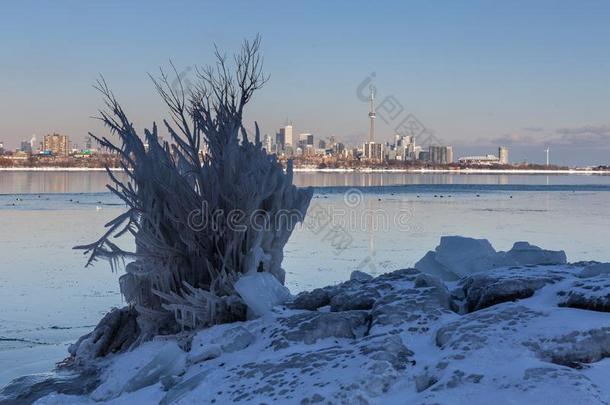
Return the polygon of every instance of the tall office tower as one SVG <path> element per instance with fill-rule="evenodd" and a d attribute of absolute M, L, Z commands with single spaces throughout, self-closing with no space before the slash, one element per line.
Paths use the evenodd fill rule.
<path fill-rule="evenodd" d="M 30 142 L 26 140 L 22 140 L 20 146 L 20 151 L 26 153 L 31 154 L 32 152 L 32 148 Z"/>
<path fill-rule="evenodd" d="M 369 143 L 374 142 L 375 138 L 375 120 L 376 116 L 374 102 L 374 90 L 372 86 L 370 86 L 370 106 L 369 113 L 368 115 L 370 120 L 369 139 Z"/>
<path fill-rule="evenodd" d="M 84 149 L 89 150 L 93 149 L 92 148 L 92 140 L 91 136 L 86 135 L 84 139 Z"/>
<path fill-rule="evenodd" d="M 503 146 L 500 146 L 499 149 L 499 163 L 502 164 L 509 164 L 509 161 L 508 148 Z"/>
<path fill-rule="evenodd" d="M 286 144 L 285 132 L 280 129 L 280 131 L 276 133 L 276 151 L 278 152 L 282 152 L 285 150 Z"/>
<path fill-rule="evenodd" d="M 4 142 L 2 141 L 0 141 L 0 154 L 4 154 Z"/>
<path fill-rule="evenodd" d="M 329 142 L 327 143 L 327 147 L 331 147 L 330 148 L 334 147 L 334 146 L 336 142 L 336 137 L 333 135 L 332 134 L 329 138 Z"/>
<path fill-rule="evenodd" d="M 284 145 L 295 146 L 296 146 L 293 141 L 293 129 L 292 125 L 287 125 L 284 127 L 280 128 L 280 135 L 282 135 L 284 140 Z"/>
<path fill-rule="evenodd" d="M 429 162 L 436 164 L 445 164 L 452 163 L 453 159 L 453 151 L 451 146 L 429 146 Z"/>
<path fill-rule="evenodd" d="M 271 137 L 269 134 L 265 134 L 263 138 L 263 146 L 268 154 L 272 153 L 272 142 Z"/>
<path fill-rule="evenodd" d="M 368 160 L 375 161 L 382 161 L 384 157 L 384 145 L 380 143 L 371 142 L 367 142 L 363 144 L 363 150 L 364 158 Z"/>
<path fill-rule="evenodd" d="M 67 135 L 61 135 L 56 133 L 52 134 L 44 135 L 43 146 L 44 151 L 50 151 L 53 155 L 58 156 L 68 156 L 69 150 L 69 140 Z"/>
<path fill-rule="evenodd" d="M 29 142 L 30 143 L 30 147 L 31 151 L 35 151 L 36 150 L 36 146 L 37 142 L 36 136 L 37 135 L 33 134 Z"/>
<path fill-rule="evenodd" d="M 313 134 L 309 133 L 303 133 L 299 134 L 299 146 L 304 147 L 309 146 L 313 146 L 314 144 L 314 138 Z"/>

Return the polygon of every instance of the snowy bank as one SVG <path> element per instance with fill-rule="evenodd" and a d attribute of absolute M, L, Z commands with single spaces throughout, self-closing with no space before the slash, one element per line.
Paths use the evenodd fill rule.
<path fill-rule="evenodd" d="M 516 403 L 599 404 L 610 402 L 610 388 L 607 383 L 610 362 L 610 265 L 591 262 L 565 264 L 565 256 L 519 242 L 510 252 L 495 252 L 487 241 L 453 238 L 442 241 L 433 258 L 463 272 L 457 280 L 446 281 L 416 269 L 402 269 L 374 278 L 356 271 L 350 281 L 300 294 L 257 319 L 215 326 L 195 332 L 156 338 L 128 352 L 112 354 L 87 363 L 85 369 L 73 365 L 48 376 L 25 377 L 10 384 L 0 395 L 0 400 L 58 404 L 107 403 L 111 404 L 274 403 L 301 404 L 326 403 L 390 404 L 421 403 L 458 404 Z M 484 266 L 477 267 L 466 258 L 481 256 Z M 499 267 L 498 258 L 511 262 Z"/>

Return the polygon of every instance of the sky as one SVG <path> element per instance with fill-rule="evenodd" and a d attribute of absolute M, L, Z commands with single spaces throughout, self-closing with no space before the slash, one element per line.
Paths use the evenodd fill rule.
<path fill-rule="evenodd" d="M 442 143 L 453 145 L 455 157 L 496 152 L 499 145 L 509 146 L 511 161 L 544 162 L 548 145 L 552 163 L 572 165 L 610 164 L 610 1 L 314 1 L 178 1 L 174 2 L 138 1 L 24 1 L 3 3 L 0 19 L 0 137 L 7 148 L 16 148 L 20 140 L 59 131 L 81 144 L 87 132 L 106 134 L 94 118 L 102 104 L 100 95 L 91 86 L 102 73 L 138 129 L 148 127 L 168 116 L 165 107 L 155 92 L 147 73 L 155 74 L 171 60 L 185 78 L 195 77 L 193 67 L 213 63 L 213 44 L 231 54 L 244 40 L 260 33 L 268 82 L 254 97 L 245 117 L 251 127 L 256 119 L 263 131 L 272 134 L 281 126 L 292 122 L 295 133 L 308 132 L 323 138 L 332 135 L 354 146 L 368 137 L 368 106 L 366 99 L 368 84 L 376 86 L 378 107 L 377 140 L 390 141 L 400 124 L 414 122 Z"/>

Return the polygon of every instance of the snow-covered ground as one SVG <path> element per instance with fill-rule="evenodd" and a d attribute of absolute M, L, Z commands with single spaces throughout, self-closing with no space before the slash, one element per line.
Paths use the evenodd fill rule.
<path fill-rule="evenodd" d="M 520 244 L 502 260 L 522 261 L 522 265 L 472 267 L 461 252 L 465 244 L 482 244 L 478 241 L 454 239 L 441 244 L 435 252 L 446 259 L 448 269 L 468 272 L 456 281 L 444 281 L 415 269 L 397 270 L 374 278 L 358 271 L 348 282 L 298 294 L 294 299 L 251 321 L 216 326 L 202 331 L 155 339 L 128 352 L 88 362 L 89 371 L 79 378 L 65 370 L 50 376 L 20 380 L 7 388 L 3 394 L 14 400 L 32 386 L 38 404 L 229 403 L 258 403 L 461 404 L 601 404 L 610 402 L 610 388 L 607 383 L 610 365 L 610 265 L 585 262 L 562 264 L 562 257 Z M 558 264 L 531 264 L 539 260 L 559 260 Z"/>

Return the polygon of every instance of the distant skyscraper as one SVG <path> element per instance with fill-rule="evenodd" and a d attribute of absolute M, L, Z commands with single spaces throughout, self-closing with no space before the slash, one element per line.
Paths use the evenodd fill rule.
<path fill-rule="evenodd" d="M 84 143 L 84 149 L 89 150 L 93 149 L 92 148 L 92 140 L 91 136 L 85 136 Z"/>
<path fill-rule="evenodd" d="M 4 154 L 4 145 L 3 141 L 0 141 L 0 154 Z"/>
<path fill-rule="evenodd" d="M 20 146 L 20 151 L 26 153 L 31 154 L 32 152 L 32 148 L 30 142 L 26 140 L 22 140 Z"/>
<path fill-rule="evenodd" d="M 314 143 L 314 138 L 313 134 L 309 133 L 303 133 L 299 134 L 299 146 L 303 148 L 309 146 L 313 147 Z"/>
<path fill-rule="evenodd" d="M 265 134 L 263 138 L 263 146 L 268 154 L 272 153 L 272 142 L 271 137 L 269 134 Z"/>
<path fill-rule="evenodd" d="M 375 121 L 376 115 L 374 101 L 374 90 L 372 86 L 370 88 L 370 106 L 369 113 L 368 115 L 370 120 L 369 139 L 369 143 L 374 142 L 375 138 Z"/>
<path fill-rule="evenodd" d="M 367 142 L 363 144 L 363 150 L 364 158 L 368 160 L 375 161 L 382 161 L 384 157 L 384 145 L 380 143 L 371 142 Z"/>
<path fill-rule="evenodd" d="M 61 135 L 56 133 L 52 134 L 44 135 L 43 146 L 44 151 L 50 151 L 53 155 L 58 156 L 68 156 L 69 150 L 69 140 L 67 135 Z"/>
<path fill-rule="evenodd" d="M 285 132 L 281 130 L 280 131 L 276 133 L 276 152 L 283 152 L 285 149 L 286 145 Z"/>
<path fill-rule="evenodd" d="M 283 137 L 285 145 L 295 146 L 293 140 L 293 129 L 292 125 L 286 125 L 285 127 L 281 128 L 280 129 L 280 135 L 283 135 Z"/>
<path fill-rule="evenodd" d="M 503 146 L 500 146 L 499 149 L 499 163 L 504 165 L 509 164 L 508 148 Z"/>
<path fill-rule="evenodd" d="M 436 164 L 447 164 L 453 162 L 453 151 L 451 146 L 429 146 L 429 162 Z"/>

